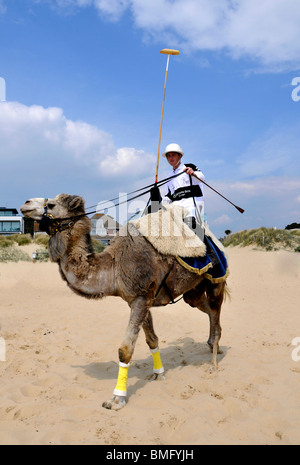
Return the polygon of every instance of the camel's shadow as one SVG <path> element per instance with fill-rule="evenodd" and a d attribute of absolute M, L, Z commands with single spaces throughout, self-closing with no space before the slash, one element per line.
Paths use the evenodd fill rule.
<path fill-rule="evenodd" d="M 210 365 L 212 356 L 210 349 L 206 343 L 195 342 L 193 338 L 187 337 L 176 341 L 170 342 L 168 347 L 160 349 L 161 356 L 165 370 L 165 375 L 169 371 L 179 368 L 183 369 L 187 366 L 193 366 L 197 367 L 205 365 Z M 128 386 L 128 392 L 130 396 L 147 384 L 152 373 L 153 361 L 150 353 L 149 357 L 137 360 L 133 359 L 131 363 L 129 374 L 129 378 L 139 378 L 135 385 Z M 118 363 L 111 361 L 109 362 L 96 362 L 85 365 L 75 365 L 72 367 L 83 369 L 86 375 L 99 380 L 117 380 L 118 372 Z M 217 360 L 220 365 L 230 348 L 225 346 L 221 346 L 222 354 L 218 354 Z"/>

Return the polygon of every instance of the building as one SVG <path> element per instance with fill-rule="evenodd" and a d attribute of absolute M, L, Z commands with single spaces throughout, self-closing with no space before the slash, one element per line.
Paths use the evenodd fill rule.
<path fill-rule="evenodd" d="M 4 235 L 19 234 L 24 233 L 24 225 L 23 216 L 19 215 L 17 209 L 13 208 L 0 207 L 0 235 Z"/>
<path fill-rule="evenodd" d="M 103 214 L 95 214 L 91 219 L 92 223 L 92 227 L 91 236 L 96 239 L 107 245 L 109 244 L 111 239 L 116 235 L 120 228 L 120 224 L 115 220 L 111 216 Z"/>

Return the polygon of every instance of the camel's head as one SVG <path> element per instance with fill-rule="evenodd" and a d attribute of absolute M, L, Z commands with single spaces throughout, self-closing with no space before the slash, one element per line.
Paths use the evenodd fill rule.
<path fill-rule="evenodd" d="M 46 211 L 53 219 L 58 219 L 67 218 L 85 213 L 84 206 L 84 202 L 82 198 L 74 195 L 61 194 L 53 199 L 35 198 L 26 201 L 24 205 L 20 209 L 22 213 L 25 217 L 31 218 L 40 221 Z"/>
<path fill-rule="evenodd" d="M 47 232 L 51 236 L 49 242 L 49 251 L 51 260 L 57 262 L 66 253 L 68 242 L 68 236 L 60 233 L 66 230 L 71 231 L 76 229 L 79 236 L 90 231 L 90 221 L 85 215 L 84 202 L 82 198 L 78 196 L 73 196 L 65 194 L 61 194 L 53 199 L 34 198 L 26 201 L 24 205 L 20 209 L 24 216 L 30 218 L 40 221 L 40 230 Z"/>

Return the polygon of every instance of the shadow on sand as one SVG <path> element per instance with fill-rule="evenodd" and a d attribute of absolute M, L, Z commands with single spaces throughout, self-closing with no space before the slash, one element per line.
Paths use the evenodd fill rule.
<path fill-rule="evenodd" d="M 168 347 L 160 349 L 161 356 L 165 371 L 166 377 L 169 370 L 173 370 L 178 368 L 183 369 L 187 366 L 193 366 L 197 367 L 205 365 L 210 365 L 212 354 L 207 344 L 196 342 L 191 337 L 186 337 L 169 343 Z M 129 374 L 129 378 L 138 378 L 135 384 L 128 387 L 128 393 L 129 397 L 134 394 L 148 383 L 151 376 L 153 363 L 151 353 L 148 358 L 137 360 L 133 359 L 131 363 Z M 86 375 L 99 380 L 117 380 L 118 372 L 118 364 L 114 360 L 109 362 L 97 362 L 85 365 L 73 366 L 75 368 L 79 368 L 83 369 Z M 222 354 L 218 354 L 217 360 L 220 365 L 230 348 L 225 346 L 221 346 Z"/>

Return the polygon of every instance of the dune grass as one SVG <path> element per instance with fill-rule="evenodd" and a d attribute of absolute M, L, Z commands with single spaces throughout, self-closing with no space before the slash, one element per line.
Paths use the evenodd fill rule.
<path fill-rule="evenodd" d="M 0 262 L 12 262 L 27 261 L 31 261 L 31 259 L 29 255 L 25 252 L 19 249 L 13 245 L 8 245 L 10 246 L 0 247 Z"/>
<path fill-rule="evenodd" d="M 293 230 L 277 229 L 261 227 L 262 228 L 251 229 L 229 234 L 223 241 L 224 246 L 252 246 L 269 251 L 283 249 L 291 251 L 300 252 L 300 230 Z"/>
<path fill-rule="evenodd" d="M 225 247 L 232 246 L 242 246 L 240 247 L 251 246 L 268 251 L 274 251 L 283 249 L 289 251 L 300 252 L 300 229 L 292 230 L 277 229 L 261 227 L 249 230 L 245 230 L 227 235 L 222 241 Z M 28 234 L 16 234 L 9 236 L 0 236 L 0 262 L 6 262 L 31 261 L 32 257 L 29 254 L 22 250 L 22 246 L 35 243 L 37 247 L 36 251 L 40 253 L 40 260 L 45 261 L 49 260 L 48 249 L 49 236 L 42 234 L 38 234 L 34 239 Z M 92 238 L 94 250 L 98 253 L 103 251 L 105 247 L 104 244 Z"/>
<path fill-rule="evenodd" d="M 30 244 L 36 244 L 37 247 L 36 252 L 40 252 L 39 257 L 40 261 L 49 261 L 48 248 L 49 236 L 44 234 L 38 234 L 34 239 L 28 234 L 16 234 L 8 236 L 0 236 L 0 262 L 6 262 L 31 261 L 32 259 L 29 254 L 22 250 L 22 246 Z M 105 248 L 104 244 L 92 238 L 92 241 L 95 252 L 102 252 Z"/>

